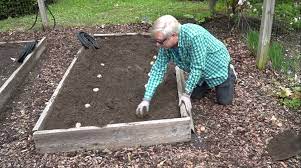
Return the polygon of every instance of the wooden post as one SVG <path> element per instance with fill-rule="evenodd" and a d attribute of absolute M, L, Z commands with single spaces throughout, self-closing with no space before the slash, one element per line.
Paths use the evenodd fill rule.
<path fill-rule="evenodd" d="M 44 28 L 48 27 L 48 21 L 47 14 L 45 6 L 44 0 L 38 0 L 39 11 L 42 19 L 42 23 Z"/>
<path fill-rule="evenodd" d="M 256 61 L 257 63 L 257 67 L 261 70 L 262 70 L 266 67 L 265 66 L 268 59 L 268 53 L 271 35 L 273 19 L 274 12 L 275 0 L 264 0 L 262 17 L 260 31 L 259 44 L 257 53 L 257 57 Z"/>

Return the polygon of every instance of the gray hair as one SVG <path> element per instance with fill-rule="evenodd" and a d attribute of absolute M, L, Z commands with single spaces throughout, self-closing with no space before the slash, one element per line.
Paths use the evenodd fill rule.
<path fill-rule="evenodd" d="M 165 15 L 160 17 L 154 22 L 154 23 L 152 27 L 151 33 L 153 34 L 157 32 L 162 32 L 165 37 L 169 36 L 174 33 L 179 33 L 181 25 L 176 18 L 170 15 Z"/>

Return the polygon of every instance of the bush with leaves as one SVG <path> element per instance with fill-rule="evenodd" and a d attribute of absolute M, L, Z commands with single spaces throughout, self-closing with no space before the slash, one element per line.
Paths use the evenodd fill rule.
<path fill-rule="evenodd" d="M 285 24 L 281 25 L 287 27 L 287 29 L 301 29 L 301 4 L 300 0 L 277 0 L 275 4 L 275 11 L 274 20 L 280 21 L 280 22 Z M 232 16 L 238 15 L 242 15 L 242 14 L 249 17 L 255 17 L 260 19 L 262 14 L 263 4 L 263 0 L 219 0 L 218 2 L 225 8 L 227 9 L 229 15 Z M 217 0 L 209 0 L 209 5 L 210 11 L 214 11 L 214 8 Z"/>
<path fill-rule="evenodd" d="M 36 0 L 0 0 L 0 19 L 5 19 L 9 17 L 16 17 L 25 15 L 34 13 L 34 4 L 36 4 Z"/>

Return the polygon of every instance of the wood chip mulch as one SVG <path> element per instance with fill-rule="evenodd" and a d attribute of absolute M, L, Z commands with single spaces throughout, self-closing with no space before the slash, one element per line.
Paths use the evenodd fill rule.
<path fill-rule="evenodd" d="M 117 151 L 103 150 L 85 151 L 49 154 L 40 154 L 36 152 L 31 131 L 48 101 L 80 46 L 75 34 L 78 30 L 90 33 L 133 32 L 146 32 L 150 25 L 142 24 L 116 25 L 112 26 L 61 28 L 44 32 L 37 31 L 31 32 L 0 32 L 0 41 L 9 41 L 39 39 L 46 35 L 47 39 L 47 49 L 38 64 L 28 76 L 12 100 L 8 103 L 7 107 L 0 115 L 0 163 L 1 167 L 94 167 L 253 167 L 269 167 L 273 168 L 284 167 L 301 167 L 301 157 L 297 156 L 284 161 L 272 161 L 266 150 L 267 143 L 276 134 L 286 129 L 300 130 L 301 118 L 301 110 L 292 111 L 280 105 L 275 97 L 273 80 L 275 75 L 271 70 L 259 71 L 255 68 L 255 58 L 248 50 L 240 34 L 229 30 L 221 20 L 208 22 L 203 26 L 226 43 L 232 57 L 238 76 L 234 105 L 224 106 L 216 105 L 214 91 L 210 92 L 205 98 L 193 102 L 194 108 L 193 115 L 197 136 L 190 142 L 186 143 L 168 144 L 136 148 L 125 148 Z"/>

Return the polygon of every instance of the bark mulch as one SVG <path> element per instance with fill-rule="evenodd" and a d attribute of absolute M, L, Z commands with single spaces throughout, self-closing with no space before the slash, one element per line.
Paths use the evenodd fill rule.
<path fill-rule="evenodd" d="M 204 99 L 192 102 L 194 107 L 193 115 L 198 137 L 201 142 L 196 145 L 195 141 L 185 143 L 169 144 L 137 148 L 127 148 L 116 151 L 102 150 L 49 154 L 38 154 L 35 150 L 31 131 L 47 102 L 80 46 L 74 33 L 81 30 L 91 33 L 128 32 L 138 32 L 147 31 L 150 26 L 143 24 L 136 24 L 83 28 L 62 28 L 45 32 L 14 32 L 0 33 L 0 41 L 11 40 L 28 40 L 34 38 L 40 39 L 43 35 L 47 37 L 47 49 L 39 63 L 27 78 L 17 94 L 9 103 L 5 111 L 1 111 L 0 142 L 0 166 L 5 167 L 276 167 L 301 167 L 301 157 L 297 156 L 281 162 L 273 162 L 266 151 L 266 146 L 271 137 L 283 130 L 291 128 L 298 130 L 301 122 L 300 111 L 291 111 L 279 105 L 273 94 L 274 87 L 273 82 L 274 74 L 270 69 L 260 73 L 255 67 L 255 59 L 248 50 L 239 33 L 229 31 L 225 19 L 217 19 L 203 25 L 216 36 L 226 42 L 238 74 L 235 99 L 233 105 L 223 106 L 215 104 L 214 91 L 210 92 Z"/>

